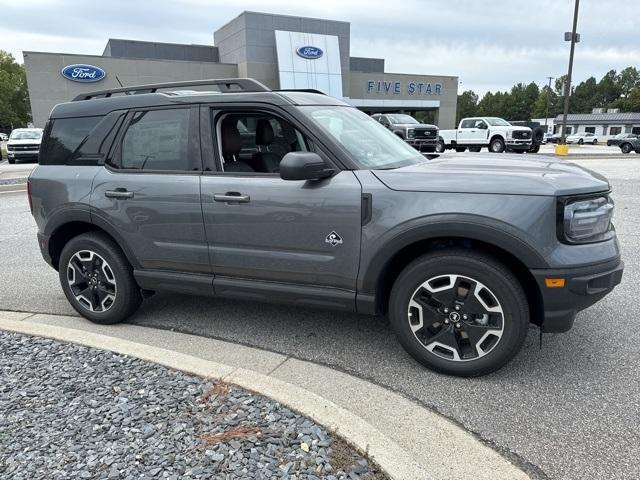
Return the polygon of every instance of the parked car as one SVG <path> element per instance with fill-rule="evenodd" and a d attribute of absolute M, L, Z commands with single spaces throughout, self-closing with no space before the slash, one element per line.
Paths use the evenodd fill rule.
<path fill-rule="evenodd" d="M 612 219 L 614 206 L 606 178 L 571 163 L 548 158 L 502 159 L 493 155 L 428 159 L 364 113 L 335 98 L 307 91 L 273 91 L 251 79 L 225 79 L 120 88 L 79 95 L 73 102 L 56 105 L 50 114 L 38 165 L 27 182 L 28 199 L 38 230 L 38 242 L 44 259 L 58 271 L 62 289 L 73 308 L 93 322 L 110 325 L 128 319 L 153 292 L 166 291 L 323 307 L 387 316 L 400 343 L 417 361 L 441 373 L 464 376 L 483 375 L 501 367 L 519 352 L 532 322 L 546 332 L 565 332 L 572 327 L 576 313 L 601 299 L 621 281 L 623 265 Z M 206 85 L 222 92 L 185 92 L 189 87 Z"/>
<path fill-rule="evenodd" d="M 437 126 L 429 124 L 423 124 L 409 115 L 396 113 L 392 114 L 377 114 L 371 115 L 374 119 L 397 135 L 419 151 L 435 152 L 438 136 L 438 130 Z"/>
<path fill-rule="evenodd" d="M 556 134 L 546 135 L 546 139 L 547 143 L 551 143 L 556 144 L 560 142 L 561 138 L 561 134 L 557 133 Z"/>
<path fill-rule="evenodd" d="M 529 127 L 532 131 L 532 142 L 528 153 L 538 153 L 540 149 L 540 146 L 547 143 L 546 140 L 545 127 L 542 126 L 540 122 L 532 121 L 509 121 L 510 124 L 514 126 Z"/>
<path fill-rule="evenodd" d="M 39 128 L 19 128 L 12 131 L 8 139 L 6 146 L 7 154 L 9 163 L 13 164 L 21 160 L 38 160 L 39 151 L 42 138 L 43 130 Z"/>
<path fill-rule="evenodd" d="M 607 146 L 620 146 L 626 140 L 634 139 L 638 138 L 638 134 L 628 133 L 620 133 L 614 137 L 607 140 Z"/>
<path fill-rule="evenodd" d="M 598 137 L 594 133 L 588 132 L 579 132 L 567 136 L 566 139 L 567 144 L 591 144 L 596 145 L 598 142 Z"/>
<path fill-rule="evenodd" d="M 532 130 L 527 127 L 516 127 L 501 118 L 493 117 L 476 117 L 472 118 L 464 118 L 460 122 L 457 130 L 441 130 L 439 139 L 435 151 L 442 152 L 448 149 L 454 149 L 458 152 L 464 152 L 467 148 L 472 152 L 479 152 L 482 147 L 487 147 L 491 153 L 501 153 L 506 150 L 521 153 L 530 150 L 532 145 Z"/>
<path fill-rule="evenodd" d="M 630 138 L 624 139 L 624 142 L 620 143 L 619 147 L 622 153 L 627 154 L 633 151 L 640 154 L 640 138 Z"/>

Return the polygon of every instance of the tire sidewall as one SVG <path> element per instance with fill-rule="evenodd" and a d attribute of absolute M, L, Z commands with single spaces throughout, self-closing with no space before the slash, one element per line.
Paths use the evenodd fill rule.
<path fill-rule="evenodd" d="M 494 138 L 490 143 L 490 148 L 489 148 L 492 153 L 503 153 L 505 150 L 505 146 L 504 141 L 500 138 Z M 500 148 L 497 150 L 494 149 L 494 144 L 496 144 L 496 143 L 500 144 Z"/>
<path fill-rule="evenodd" d="M 528 330 L 529 316 L 526 298 L 516 280 L 494 266 L 476 258 L 455 255 L 425 256 L 409 265 L 401 274 L 394 285 L 390 299 L 389 314 L 391 325 L 399 341 L 411 356 L 427 367 L 442 373 L 461 376 L 471 376 L 482 375 L 497 370 L 511 359 L 519 351 Z M 456 274 L 469 277 L 481 282 L 492 291 L 500 303 L 504 314 L 504 331 L 499 343 L 486 355 L 476 360 L 464 362 L 457 362 L 443 359 L 428 351 L 412 332 L 408 319 L 408 303 L 416 289 L 425 281 L 430 278 L 449 274 Z"/>
<path fill-rule="evenodd" d="M 80 314 L 93 322 L 101 324 L 114 324 L 122 321 L 131 315 L 134 303 L 136 308 L 139 301 L 136 297 L 139 293 L 130 267 L 126 262 L 122 253 L 113 244 L 105 241 L 101 236 L 90 235 L 81 235 L 72 239 L 66 244 L 61 253 L 59 263 L 59 279 L 64 293 L 72 307 Z M 74 254 L 82 250 L 88 250 L 97 253 L 109 264 L 116 281 L 116 296 L 113 304 L 106 312 L 91 312 L 79 304 L 72 292 L 67 279 L 67 268 L 69 261 Z"/>

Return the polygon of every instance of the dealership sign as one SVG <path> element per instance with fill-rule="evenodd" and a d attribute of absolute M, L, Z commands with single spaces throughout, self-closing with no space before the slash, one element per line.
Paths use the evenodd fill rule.
<path fill-rule="evenodd" d="M 297 49 L 296 52 L 300 57 L 307 59 L 317 59 L 323 56 L 323 52 L 320 48 L 312 46 L 302 46 Z"/>
<path fill-rule="evenodd" d="M 90 82 L 96 82 L 105 78 L 106 74 L 104 70 L 95 66 L 83 64 L 75 64 L 64 67 L 61 71 L 62 76 L 72 81 L 87 83 Z"/>
<path fill-rule="evenodd" d="M 392 94 L 396 95 L 404 93 L 411 95 L 442 95 L 442 83 L 417 82 L 413 81 L 409 82 L 405 85 L 400 81 L 393 81 L 369 80 L 367 83 L 367 94 Z"/>

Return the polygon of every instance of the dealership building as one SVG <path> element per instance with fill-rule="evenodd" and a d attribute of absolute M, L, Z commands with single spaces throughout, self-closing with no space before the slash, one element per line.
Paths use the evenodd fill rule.
<path fill-rule="evenodd" d="M 458 78 L 453 76 L 389 73 L 385 71 L 385 60 L 380 58 L 351 57 L 350 52 L 350 22 L 250 12 L 244 12 L 214 32 L 213 45 L 174 44 L 117 39 L 109 39 L 102 55 L 83 55 L 47 52 L 23 51 L 34 125 L 42 128 L 54 104 L 68 101 L 85 92 L 126 86 L 177 81 L 237 77 L 253 77 L 272 89 L 312 88 L 339 98 L 369 113 L 385 111 L 431 111 L 439 128 L 454 128 L 457 98 Z"/>

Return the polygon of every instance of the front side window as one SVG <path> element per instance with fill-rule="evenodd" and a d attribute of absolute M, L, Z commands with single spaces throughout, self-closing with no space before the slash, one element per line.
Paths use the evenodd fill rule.
<path fill-rule="evenodd" d="M 336 141 L 362 169 L 391 169 L 425 162 L 425 158 L 418 152 L 393 133 L 364 113 L 352 107 L 340 106 L 302 106 L 298 108 L 317 126 Z"/>
<path fill-rule="evenodd" d="M 189 123 L 190 113 L 189 109 L 168 109 L 143 111 L 135 112 L 122 141 L 120 161 L 120 168 L 127 169 L 150 170 L 181 171 L 197 170 L 198 168 L 193 159 L 189 159 Z"/>
<path fill-rule="evenodd" d="M 287 121 L 277 116 L 264 112 L 244 112 L 220 114 L 217 121 L 218 142 L 221 155 L 223 172 L 257 173 L 278 174 L 281 160 L 289 152 L 313 150 L 313 145 L 294 127 Z"/>

